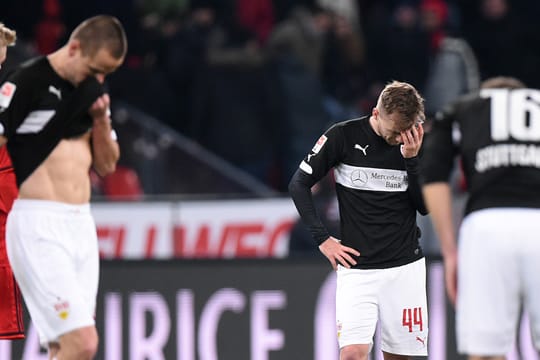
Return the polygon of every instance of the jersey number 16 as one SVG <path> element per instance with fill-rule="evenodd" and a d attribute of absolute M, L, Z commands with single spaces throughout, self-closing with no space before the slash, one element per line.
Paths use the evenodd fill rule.
<path fill-rule="evenodd" d="M 520 141 L 540 141 L 540 91 L 533 89 L 484 89 L 479 93 L 482 97 L 491 99 L 491 136 L 494 141 L 506 141 L 511 137 Z"/>

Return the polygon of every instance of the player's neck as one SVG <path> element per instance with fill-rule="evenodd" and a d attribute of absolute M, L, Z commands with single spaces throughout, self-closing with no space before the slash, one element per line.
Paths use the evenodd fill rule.
<path fill-rule="evenodd" d="M 369 119 L 369 123 L 374 132 L 379 136 L 381 136 L 379 132 L 378 133 L 377 125 L 377 121 L 373 115 L 371 115 Z"/>
<path fill-rule="evenodd" d="M 62 78 L 69 81 L 68 76 L 65 70 L 66 58 L 65 50 L 66 49 L 62 48 L 48 55 L 47 58 L 51 66 L 56 73 Z"/>

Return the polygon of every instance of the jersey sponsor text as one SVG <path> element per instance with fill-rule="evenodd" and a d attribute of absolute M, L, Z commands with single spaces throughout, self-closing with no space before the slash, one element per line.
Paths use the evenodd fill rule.
<path fill-rule="evenodd" d="M 382 169 L 363 167 L 357 167 L 345 164 L 341 164 L 335 168 L 336 182 L 346 187 L 364 190 L 375 191 L 388 191 L 392 192 L 397 191 L 406 191 L 408 187 L 408 180 L 406 171 L 389 169 Z"/>
<path fill-rule="evenodd" d="M 495 145 L 491 145 L 480 149 L 476 152 L 475 170 L 481 173 L 494 168 L 514 166 L 533 167 L 540 168 L 540 146 L 521 144 L 499 144 Z"/>

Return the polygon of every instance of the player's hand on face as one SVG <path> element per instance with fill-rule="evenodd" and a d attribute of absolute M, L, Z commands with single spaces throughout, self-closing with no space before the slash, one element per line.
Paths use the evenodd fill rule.
<path fill-rule="evenodd" d="M 90 116 L 96 121 L 109 121 L 110 105 L 110 98 L 108 94 L 104 94 L 96 99 L 90 108 L 89 111 Z"/>
<path fill-rule="evenodd" d="M 322 243 L 319 247 L 320 251 L 327 257 L 331 264 L 334 270 L 336 270 L 338 263 L 345 267 L 349 268 L 354 265 L 356 265 L 356 260 L 350 255 L 360 256 L 360 253 L 356 250 L 347 246 L 341 245 L 340 241 L 330 236 L 327 240 Z"/>
<path fill-rule="evenodd" d="M 421 146 L 423 139 L 424 133 L 423 124 L 413 125 L 410 129 L 401 132 L 401 136 L 403 143 L 401 150 L 404 158 L 411 158 L 417 156 Z"/>

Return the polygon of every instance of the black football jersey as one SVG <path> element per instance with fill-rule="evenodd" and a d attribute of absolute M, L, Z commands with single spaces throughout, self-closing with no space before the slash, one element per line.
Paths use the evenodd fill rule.
<path fill-rule="evenodd" d="M 54 70 L 46 57 L 40 57 L 23 64 L 7 77 L 0 88 L 0 133 L 8 138 L 8 150 L 12 159 L 18 185 L 22 183 L 42 162 L 50 153 L 61 139 L 80 136 L 90 130 L 92 126 L 92 120 L 87 111 L 95 99 L 103 93 L 103 89 L 94 77 L 89 77 L 76 88 L 70 83 L 59 76 Z"/>
<path fill-rule="evenodd" d="M 423 173 L 426 183 L 447 181 L 452 170 L 455 156 L 460 153 L 465 178 L 470 196 L 465 210 L 466 214 L 476 210 L 498 207 L 523 207 L 540 208 L 540 91 L 535 89 L 483 89 L 477 93 L 468 95 L 449 105 L 436 115 L 432 131 L 426 138 L 423 164 Z"/>
<path fill-rule="evenodd" d="M 340 213 L 342 244 L 357 249 L 361 254 L 357 261 L 356 268 L 385 268 L 403 265 L 417 260 L 423 256 L 418 240 L 420 234 L 416 222 L 417 211 L 426 214 L 418 180 L 418 158 L 404 159 L 398 146 L 391 146 L 381 137 L 376 134 L 369 123 L 369 116 L 335 124 L 319 139 L 311 151 L 302 161 L 298 170 L 291 181 L 290 189 L 294 202 L 316 241 L 320 243 L 328 238 L 328 234 L 311 208 L 312 204 L 302 196 L 305 192 L 294 190 L 298 188 L 307 188 L 324 177 L 333 168 Z"/>

